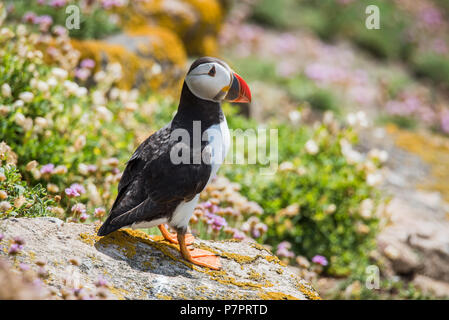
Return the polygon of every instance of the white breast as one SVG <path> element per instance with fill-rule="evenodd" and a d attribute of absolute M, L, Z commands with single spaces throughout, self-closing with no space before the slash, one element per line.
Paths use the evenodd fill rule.
<path fill-rule="evenodd" d="M 208 146 L 211 150 L 211 174 L 207 183 L 206 186 L 216 174 L 221 165 L 224 161 L 230 145 L 230 135 L 226 120 L 225 118 L 220 124 L 214 125 L 207 129 L 206 131 L 208 139 Z M 180 203 L 173 213 L 171 221 L 168 223 L 173 227 L 187 227 L 191 217 L 199 199 L 199 193 L 191 201 Z"/>
<path fill-rule="evenodd" d="M 214 125 L 207 129 L 206 131 L 209 143 L 208 146 L 211 150 L 211 167 L 212 165 L 211 175 L 208 182 L 215 176 L 222 163 L 223 163 L 229 149 L 230 143 L 230 134 L 226 119 L 224 119 L 220 124 Z"/>

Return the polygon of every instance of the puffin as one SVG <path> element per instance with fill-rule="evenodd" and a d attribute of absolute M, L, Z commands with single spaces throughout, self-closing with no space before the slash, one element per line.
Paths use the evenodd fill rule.
<path fill-rule="evenodd" d="M 214 253 L 193 247 L 194 235 L 187 233 L 188 225 L 201 193 L 216 175 L 227 154 L 231 139 L 226 119 L 221 107 L 222 102 L 251 103 L 251 94 L 248 84 L 222 60 L 211 57 L 202 57 L 193 62 L 185 77 L 177 111 L 171 122 L 151 135 L 137 148 L 127 163 L 119 183 L 117 196 L 105 221 L 98 230 L 98 236 L 104 236 L 122 228 L 148 228 L 157 226 L 165 240 L 178 245 L 181 254 L 184 259 L 196 265 L 216 270 L 222 268 L 219 259 Z M 167 225 L 177 233 L 168 232 Z"/>

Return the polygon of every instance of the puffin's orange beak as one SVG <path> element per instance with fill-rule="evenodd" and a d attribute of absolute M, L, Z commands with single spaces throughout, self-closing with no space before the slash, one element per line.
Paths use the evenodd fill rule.
<path fill-rule="evenodd" d="M 250 103 L 251 101 L 251 92 L 248 85 L 237 73 L 233 73 L 233 77 L 231 85 L 227 95 L 226 94 L 225 100 L 230 101 L 228 102 L 243 103 Z"/>

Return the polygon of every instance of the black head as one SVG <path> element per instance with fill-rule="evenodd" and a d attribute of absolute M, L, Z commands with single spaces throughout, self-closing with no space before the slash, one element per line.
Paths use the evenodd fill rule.
<path fill-rule="evenodd" d="M 219 59 L 211 57 L 202 57 L 193 62 L 186 76 L 185 83 L 190 92 L 198 98 L 204 100 L 218 102 L 225 100 L 232 102 L 240 102 L 247 103 L 251 101 L 251 94 L 248 86 L 244 80 L 238 75 L 224 62 Z"/>

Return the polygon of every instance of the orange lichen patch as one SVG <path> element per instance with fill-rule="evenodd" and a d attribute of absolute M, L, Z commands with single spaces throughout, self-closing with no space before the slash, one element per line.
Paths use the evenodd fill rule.
<path fill-rule="evenodd" d="M 116 12 L 121 18 L 123 27 L 127 30 L 132 30 L 143 26 L 156 25 L 167 29 L 177 34 L 184 44 L 189 54 L 198 55 L 215 55 L 217 51 L 216 39 L 225 15 L 218 0 L 154 0 L 145 2 L 130 1 L 127 9 L 117 9 Z"/>
<path fill-rule="evenodd" d="M 102 238 L 98 236 L 93 234 L 85 233 L 84 233 L 79 234 L 79 235 L 82 241 L 87 244 L 93 246 L 95 243 L 101 239 Z"/>
<path fill-rule="evenodd" d="M 228 275 L 226 273 L 224 270 L 217 271 L 213 270 L 206 271 L 206 273 L 210 276 L 211 280 L 213 280 L 226 285 L 234 285 L 242 288 L 249 289 L 259 289 L 265 286 L 263 284 L 250 282 L 246 282 L 238 281 L 235 278 Z M 269 285 L 267 286 L 271 286 L 273 285 Z"/>
<path fill-rule="evenodd" d="M 81 59 L 90 58 L 96 61 L 96 72 L 102 66 L 105 59 L 109 63 L 119 63 L 123 66 L 122 70 L 123 74 L 122 79 L 119 84 L 119 87 L 126 89 L 131 89 L 137 81 L 138 73 L 141 68 L 151 68 L 152 63 L 139 58 L 136 54 L 119 45 L 108 44 L 102 41 L 97 41 L 93 40 L 83 41 L 72 39 L 71 43 L 73 47 L 81 53 Z"/>
<path fill-rule="evenodd" d="M 127 30 L 128 34 L 135 36 L 146 36 L 148 43 L 142 43 L 138 53 L 146 57 L 150 56 L 160 63 L 170 63 L 178 66 L 183 67 L 187 59 L 185 50 L 182 43 L 178 36 L 169 30 L 164 28 L 153 26 L 143 26 L 141 27 L 137 27 Z"/>
<path fill-rule="evenodd" d="M 156 298 L 157 298 L 161 300 L 173 300 L 173 297 L 167 295 L 157 294 L 156 293 Z"/>
<path fill-rule="evenodd" d="M 195 245 L 197 248 L 209 251 L 228 259 L 233 260 L 242 265 L 251 263 L 255 261 L 260 258 L 264 259 L 271 263 L 275 263 L 285 267 L 287 265 L 281 261 L 278 257 L 274 256 L 271 252 L 261 245 L 257 243 L 250 243 L 250 246 L 261 251 L 266 251 L 270 255 L 265 255 L 259 254 L 252 257 L 250 256 L 233 253 L 223 251 L 219 252 L 203 244 Z M 233 242 L 242 242 L 234 239 L 229 239 L 231 240 L 226 240 L 220 241 L 220 243 Z"/>
<path fill-rule="evenodd" d="M 208 0 L 184 0 L 188 3 L 193 6 L 200 15 L 200 19 L 201 23 L 195 31 L 197 35 L 188 43 L 186 43 L 187 50 L 193 54 L 216 55 L 218 46 L 217 43 L 216 38 L 221 26 L 223 19 L 223 11 L 219 2 L 215 0 L 212 1 Z"/>
<path fill-rule="evenodd" d="M 272 252 L 262 245 L 256 242 L 253 242 L 249 245 L 253 248 L 257 249 L 261 251 L 264 251 L 270 254 L 271 256 L 272 254 Z"/>
<path fill-rule="evenodd" d="M 36 255 L 34 251 L 31 250 L 27 252 L 28 254 L 28 255 L 30 262 L 34 262 L 36 258 Z"/>
<path fill-rule="evenodd" d="M 258 282 L 262 282 L 262 286 L 266 288 L 268 287 L 272 287 L 274 286 L 270 281 L 266 279 L 266 277 L 257 272 L 253 269 L 250 269 L 249 273 L 248 274 L 249 279 Z"/>
<path fill-rule="evenodd" d="M 299 300 L 299 299 L 293 296 L 279 292 L 273 292 L 261 291 L 263 292 L 259 292 L 258 295 L 261 298 L 259 299 L 268 300 Z"/>
<path fill-rule="evenodd" d="M 120 300 L 125 300 L 126 298 L 130 293 L 130 292 L 122 288 L 117 288 L 110 286 L 109 289 L 110 292 Z"/>
<path fill-rule="evenodd" d="M 298 280 L 297 285 L 298 290 L 302 293 L 310 300 L 321 300 L 321 298 L 318 294 L 313 288 L 309 288 L 307 287 Z"/>
<path fill-rule="evenodd" d="M 146 29 L 148 33 L 144 37 L 138 36 L 140 32 L 136 31 L 135 36 L 130 35 L 130 41 L 136 41 L 136 52 L 130 51 L 120 45 L 106 43 L 102 41 L 97 41 L 91 40 L 87 41 L 71 40 L 72 46 L 81 53 L 81 59 L 90 58 L 96 61 L 96 72 L 105 62 L 112 63 L 119 63 L 122 67 L 122 77 L 118 85 L 119 88 L 126 89 L 130 89 L 134 87 L 146 89 L 147 88 L 173 94 L 178 93 L 182 84 L 183 68 L 186 60 L 185 51 L 177 38 L 170 31 L 159 28 Z"/>
<path fill-rule="evenodd" d="M 269 262 L 273 262 L 285 267 L 288 266 L 277 257 L 273 255 L 270 256 L 264 256 L 265 259 Z"/>
<path fill-rule="evenodd" d="M 258 259 L 260 256 L 251 257 L 249 256 L 232 253 L 226 252 L 221 252 L 220 255 L 221 256 L 235 261 L 239 263 L 240 264 L 246 264 L 251 263 Z"/>
<path fill-rule="evenodd" d="M 427 190 L 440 192 L 445 200 L 449 201 L 449 146 L 449 139 L 433 134 L 426 132 L 412 132 L 400 129 L 395 126 L 391 125 L 387 127 L 387 132 L 391 134 L 394 137 L 396 145 L 408 151 L 417 155 L 428 164 L 431 166 L 432 179 L 425 183 L 419 185 L 420 188 Z"/>

